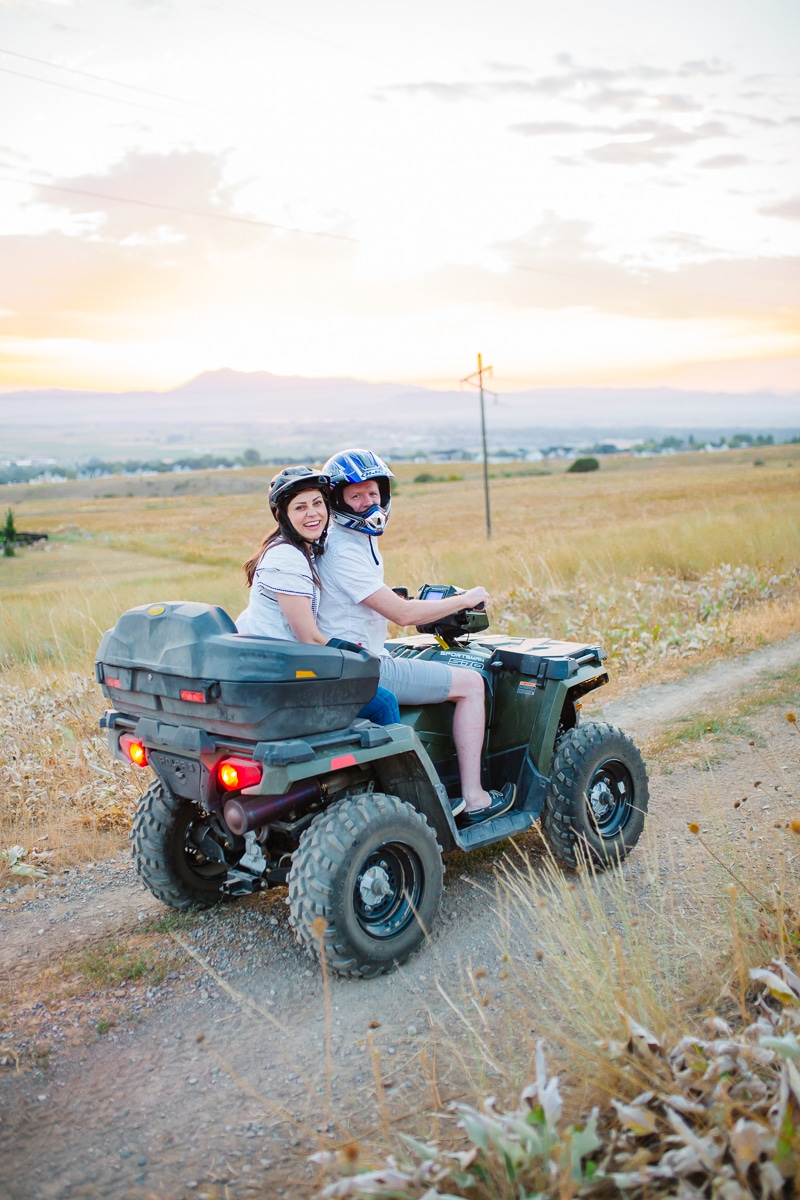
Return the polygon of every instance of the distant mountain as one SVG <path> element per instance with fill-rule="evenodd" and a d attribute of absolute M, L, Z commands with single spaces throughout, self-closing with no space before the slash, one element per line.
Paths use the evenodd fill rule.
<path fill-rule="evenodd" d="M 475 449 L 480 443 L 480 412 L 477 392 L 440 391 L 395 383 L 374 383 L 352 379 L 317 379 L 224 369 L 206 372 L 170 390 L 111 393 L 49 389 L 0 394 L 0 458 L 49 453 L 63 461 L 88 454 L 123 457 L 210 450 L 237 453 L 250 446 L 265 454 L 324 456 L 334 447 L 369 442 L 389 454 L 457 447 Z M 800 394 L 701 392 L 662 388 L 543 388 L 486 396 L 487 437 L 491 448 L 531 448 L 561 442 L 565 444 L 681 433 L 703 438 L 738 432 L 773 433 L 781 437 L 800 432 Z"/>

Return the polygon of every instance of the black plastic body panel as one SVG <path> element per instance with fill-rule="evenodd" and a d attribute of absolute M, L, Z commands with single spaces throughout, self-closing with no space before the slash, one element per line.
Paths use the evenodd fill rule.
<path fill-rule="evenodd" d="M 94 669 L 104 694 L 121 712 L 240 738 L 256 742 L 337 730 L 349 725 L 375 693 L 379 676 L 378 660 L 366 653 L 237 634 L 231 618 L 219 607 L 189 602 L 168 602 L 130 609 L 103 637 Z M 191 692 L 193 699 L 180 696 Z"/>

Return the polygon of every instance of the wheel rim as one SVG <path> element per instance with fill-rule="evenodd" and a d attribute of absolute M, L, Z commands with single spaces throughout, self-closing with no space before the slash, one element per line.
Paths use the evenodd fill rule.
<path fill-rule="evenodd" d="M 634 807 L 634 787 L 631 773 L 623 762 L 610 758 L 596 769 L 587 788 L 588 812 L 598 834 L 603 838 L 612 838 L 624 828 Z"/>
<path fill-rule="evenodd" d="M 208 881 L 224 878 L 227 874 L 228 866 L 224 858 L 224 848 L 217 835 L 207 820 L 191 820 L 187 823 L 183 836 L 184 861 L 189 872 L 200 879 Z"/>
<path fill-rule="evenodd" d="M 370 853 L 359 868 L 353 891 L 353 901 L 356 918 L 361 928 L 371 937 L 383 940 L 398 936 L 415 920 L 424 888 L 424 871 L 419 857 L 411 847 L 402 843 L 384 843 Z"/>

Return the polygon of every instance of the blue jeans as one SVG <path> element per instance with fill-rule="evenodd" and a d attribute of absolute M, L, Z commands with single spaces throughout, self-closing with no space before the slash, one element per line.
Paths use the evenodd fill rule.
<path fill-rule="evenodd" d="M 366 719 L 381 725 L 387 725 L 400 722 L 399 704 L 394 693 L 383 687 L 378 686 L 375 696 L 366 704 L 358 714 L 359 718 Z"/>

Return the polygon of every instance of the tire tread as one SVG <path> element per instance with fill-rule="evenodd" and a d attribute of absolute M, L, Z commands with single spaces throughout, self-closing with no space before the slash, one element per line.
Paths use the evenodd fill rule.
<path fill-rule="evenodd" d="M 159 780 L 155 780 L 140 798 L 131 830 L 132 855 L 137 873 L 150 892 L 166 905 L 182 911 L 192 908 L 209 908 L 223 899 L 221 892 L 217 897 L 192 888 L 176 873 L 168 851 L 168 841 L 179 811 L 186 802 L 172 795 Z"/>
<path fill-rule="evenodd" d="M 400 959 L 385 963 L 360 963 L 331 925 L 329 919 L 333 886 L 320 878 L 320 873 L 331 878 L 341 866 L 354 840 L 371 829 L 379 818 L 403 817 L 418 823 L 421 835 L 432 839 L 440 855 L 441 850 L 434 832 L 422 813 L 395 796 L 374 792 L 341 800 L 316 819 L 304 833 L 293 856 L 288 882 L 291 925 L 297 942 L 315 958 L 320 959 L 320 942 L 311 929 L 314 921 L 321 917 L 328 925 L 324 938 L 324 952 L 327 965 L 340 975 L 351 978 L 374 978 L 393 969 L 395 965 L 409 957 L 413 950 Z M 340 835 L 345 829 L 349 836 L 345 842 Z"/>
<path fill-rule="evenodd" d="M 639 839 L 648 800 L 648 782 L 646 769 L 637 746 L 623 730 L 604 722 L 591 721 L 577 726 L 567 732 L 558 745 L 553 762 L 550 789 L 542 812 L 541 823 L 546 840 L 556 859 L 569 868 L 576 869 L 587 859 L 601 869 L 623 860 Z M 605 742 L 612 740 L 621 740 L 632 772 L 641 772 L 644 787 L 635 794 L 636 806 L 643 815 L 635 821 L 629 839 L 622 835 L 621 844 L 609 845 L 608 853 L 604 855 L 597 851 L 578 827 L 576 808 L 579 778 L 586 762 Z"/>

